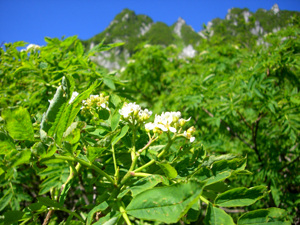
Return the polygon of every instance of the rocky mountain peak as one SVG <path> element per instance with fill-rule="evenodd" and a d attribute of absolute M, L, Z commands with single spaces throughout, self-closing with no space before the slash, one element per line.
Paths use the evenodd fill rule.
<path fill-rule="evenodd" d="M 276 4 L 276 3 L 272 6 L 271 11 L 273 11 L 274 14 L 277 14 L 280 10 L 278 4 Z"/>
<path fill-rule="evenodd" d="M 186 24 L 185 20 L 180 17 L 179 17 L 176 23 L 175 24 L 174 31 L 180 38 L 181 36 L 181 29 L 184 24 Z"/>

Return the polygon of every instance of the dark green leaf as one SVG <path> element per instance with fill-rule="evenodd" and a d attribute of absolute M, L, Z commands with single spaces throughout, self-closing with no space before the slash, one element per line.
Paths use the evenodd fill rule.
<path fill-rule="evenodd" d="M 215 200 L 215 204 L 222 207 L 235 207 L 248 206 L 254 203 L 258 200 L 264 197 L 268 194 L 267 187 L 265 186 L 255 186 L 257 187 L 249 188 L 249 189 L 244 187 L 236 188 L 230 190 L 218 195 L 216 199 Z"/>
<path fill-rule="evenodd" d="M 204 222 L 205 224 L 206 225 L 235 225 L 235 224 L 232 218 L 223 210 L 213 206 L 210 202 L 209 205 L 207 209 L 207 211 Z"/>

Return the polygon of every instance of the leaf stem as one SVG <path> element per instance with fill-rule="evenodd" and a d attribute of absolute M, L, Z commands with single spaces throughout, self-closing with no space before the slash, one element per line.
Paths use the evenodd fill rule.
<path fill-rule="evenodd" d="M 44 158 L 39 161 L 41 162 L 54 159 L 64 160 L 73 162 L 77 162 L 89 168 L 93 169 L 97 172 L 101 174 L 101 175 L 105 177 L 114 185 L 115 183 L 115 181 L 106 173 L 97 166 L 96 165 L 78 158 L 66 156 L 56 155 L 54 155 L 48 158 Z"/>

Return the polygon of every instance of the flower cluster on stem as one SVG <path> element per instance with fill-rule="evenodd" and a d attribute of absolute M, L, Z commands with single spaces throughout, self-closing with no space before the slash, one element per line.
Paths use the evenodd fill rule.
<path fill-rule="evenodd" d="M 152 130 L 155 133 L 170 132 L 179 134 L 186 122 L 187 122 L 192 118 L 186 119 L 181 118 L 181 114 L 178 110 L 178 112 L 164 112 L 160 115 L 155 115 L 155 119 L 153 123 L 152 122 L 145 124 L 145 129 L 148 131 Z M 190 140 L 190 142 L 192 142 L 196 139 L 192 135 L 195 131 L 195 129 L 191 127 L 186 132 L 185 130 L 183 134 L 177 136 L 183 136 Z"/>
<path fill-rule="evenodd" d="M 109 111 L 111 110 L 108 108 L 108 104 L 109 96 L 104 96 L 103 92 L 99 95 L 90 95 L 90 96 L 87 100 L 83 100 L 82 103 L 83 105 L 81 109 L 81 114 L 82 114 L 88 117 L 92 116 L 100 110 L 105 109 Z"/>
<path fill-rule="evenodd" d="M 122 120 L 130 123 L 131 124 L 135 125 L 140 123 L 144 123 L 145 121 L 149 119 L 152 114 L 152 111 L 150 111 L 147 109 L 142 110 L 141 107 L 134 102 L 135 103 L 127 103 L 125 102 L 123 107 L 119 111 L 119 112 L 121 115 Z"/>

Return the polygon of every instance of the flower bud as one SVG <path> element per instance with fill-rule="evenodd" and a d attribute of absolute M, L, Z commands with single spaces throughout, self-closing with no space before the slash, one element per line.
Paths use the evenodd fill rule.
<path fill-rule="evenodd" d="M 190 127 L 187 131 L 188 134 L 191 134 L 195 132 L 196 130 L 194 126 Z"/>

